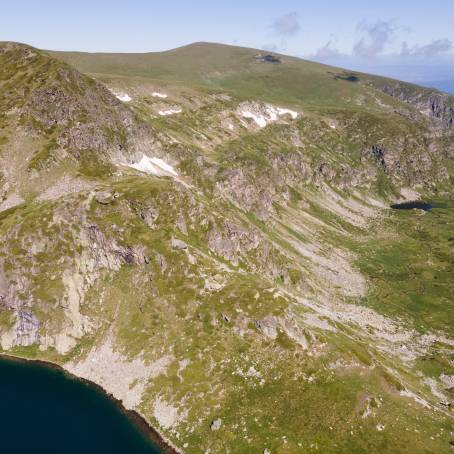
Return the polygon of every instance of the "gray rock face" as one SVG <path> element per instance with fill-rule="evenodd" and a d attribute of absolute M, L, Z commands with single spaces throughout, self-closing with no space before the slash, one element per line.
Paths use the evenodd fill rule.
<path fill-rule="evenodd" d="M 105 268 L 109 269 L 116 270 L 123 264 L 132 265 L 143 264 L 148 260 L 143 246 L 120 246 L 113 240 L 109 238 L 101 231 L 97 225 L 93 224 L 86 229 L 86 233 L 87 237 L 84 241 L 84 245 L 89 248 L 97 269 Z"/>
<path fill-rule="evenodd" d="M 186 222 L 184 218 L 184 216 L 180 215 L 178 219 L 176 224 L 181 233 L 182 233 L 185 235 L 189 234 L 188 233 Z"/>
<path fill-rule="evenodd" d="M 240 256 L 258 247 L 260 243 L 260 235 L 256 232 L 252 230 L 246 229 L 230 221 L 225 221 L 224 225 L 220 228 L 213 226 L 208 235 L 208 244 L 210 249 L 214 251 L 219 255 L 230 261 L 235 265 L 238 265 Z"/>
<path fill-rule="evenodd" d="M 154 229 L 157 221 L 159 217 L 159 209 L 150 207 L 149 209 L 143 210 L 140 214 L 141 218 L 142 218 L 146 225 L 152 229 Z"/>
<path fill-rule="evenodd" d="M 322 162 L 324 163 L 321 163 L 318 169 L 318 171 L 327 181 L 331 181 L 336 177 L 336 173 L 335 170 L 330 167 L 328 163 Z"/>
<path fill-rule="evenodd" d="M 398 154 L 393 151 L 386 148 L 380 145 L 372 145 L 368 151 L 367 151 L 383 169 L 387 172 L 391 172 L 398 171 L 400 167 L 399 158 Z"/>
<path fill-rule="evenodd" d="M 40 323 L 36 316 L 29 310 L 22 309 L 17 312 L 15 329 L 16 331 L 16 338 L 14 342 L 14 346 L 28 346 L 39 343 L 39 333 Z"/>
<path fill-rule="evenodd" d="M 443 153 L 444 149 L 440 150 L 436 144 L 410 144 L 413 148 L 409 154 L 406 142 L 390 147 L 380 144 L 374 144 L 364 149 L 362 153 L 361 163 L 366 164 L 371 159 L 377 167 L 381 168 L 392 181 L 399 182 L 405 181 L 408 185 L 421 184 L 426 186 L 430 186 L 429 175 L 437 175 L 437 180 L 441 181 L 449 179 L 447 170 L 443 163 Z M 374 169 L 370 169 L 371 175 Z"/>
<path fill-rule="evenodd" d="M 253 175 L 249 175 L 242 169 L 232 169 L 224 172 L 221 179 L 215 184 L 215 189 L 218 194 L 232 200 L 237 204 L 249 211 L 256 211 L 262 217 L 266 219 L 273 210 L 272 203 L 272 198 L 274 193 L 272 187 L 264 188 L 260 183 L 255 185 Z"/>
<path fill-rule="evenodd" d="M 8 282 L 7 280 L 4 272 L 2 263 L 0 263 L 0 305 L 5 301 L 8 291 Z"/>
<path fill-rule="evenodd" d="M 168 264 L 167 266 L 167 262 L 164 256 L 158 253 L 156 255 L 156 260 L 158 264 L 159 267 L 163 273 L 167 270 Z"/>
<path fill-rule="evenodd" d="M 426 116 L 439 120 L 444 125 L 450 128 L 454 126 L 454 97 L 444 93 L 429 89 L 416 88 L 410 84 L 400 82 L 396 82 L 392 84 L 381 84 L 383 83 L 373 84 L 380 90 L 389 95 L 407 103 L 413 106 Z"/>
<path fill-rule="evenodd" d="M 1 344 L 2 348 L 7 349 L 17 346 L 28 346 L 39 343 L 39 334 L 40 322 L 28 306 L 27 301 L 22 300 L 19 296 L 27 292 L 27 283 L 24 278 L 20 278 L 14 283 L 9 282 L 3 270 L 3 266 L 0 263 L 0 311 L 10 311 L 12 324 L 7 331 L 0 332 L 1 336 Z"/>
<path fill-rule="evenodd" d="M 188 247 L 188 245 L 184 242 L 183 241 L 176 238 L 172 238 L 171 243 L 172 247 L 175 249 L 182 250 L 186 250 Z"/>
<path fill-rule="evenodd" d="M 278 324 L 279 322 L 277 318 L 273 316 L 268 316 L 264 318 L 265 319 L 255 321 L 255 324 L 258 330 L 261 332 L 267 337 L 271 339 L 276 339 L 277 335 L 277 330 Z"/>
<path fill-rule="evenodd" d="M 106 205 L 112 202 L 114 199 L 113 195 L 110 192 L 104 191 L 100 192 L 98 192 L 95 194 L 95 198 L 97 202 L 101 204 Z"/>
<path fill-rule="evenodd" d="M 5 350 L 18 346 L 29 346 L 40 343 L 39 328 L 40 330 L 40 323 L 36 316 L 27 308 L 22 304 L 20 308 L 13 309 L 13 316 L 15 320 L 13 326 L 7 331 L 1 331 L 1 345 Z"/>
<path fill-rule="evenodd" d="M 57 267 L 63 265 L 61 270 L 63 287 L 58 308 L 63 315 L 60 323 L 49 328 L 45 323 L 41 324 L 34 309 L 41 304 L 40 297 L 32 294 L 33 283 L 21 269 L 9 271 L 7 277 L 0 267 L 0 311 L 8 315 L 0 333 L 0 341 L 3 349 L 7 350 L 15 346 L 23 346 L 38 345 L 44 349 L 52 346 L 65 353 L 74 345 L 75 341 L 91 329 L 91 323 L 87 316 L 81 314 L 80 309 L 84 303 L 86 293 L 99 276 L 101 270 L 116 271 L 123 266 L 141 265 L 150 261 L 143 245 L 119 245 L 116 240 L 106 234 L 95 224 L 82 224 L 77 232 L 73 231 L 77 252 L 74 259 L 64 264 L 59 260 Z M 54 238 L 49 237 L 44 240 L 36 238 L 34 243 L 28 248 L 29 259 L 33 261 L 39 252 L 47 249 Z"/>
<path fill-rule="evenodd" d="M 432 95 L 429 99 L 427 104 L 429 108 L 430 115 L 436 118 L 443 120 L 447 126 L 452 127 L 454 124 L 454 106 L 450 105 L 446 102 L 448 98 L 444 96 L 440 95 Z"/>

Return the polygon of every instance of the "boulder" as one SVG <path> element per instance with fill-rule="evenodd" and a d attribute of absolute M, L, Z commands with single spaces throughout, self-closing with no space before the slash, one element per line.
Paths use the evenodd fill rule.
<path fill-rule="evenodd" d="M 212 431 L 216 431 L 220 429 L 222 422 L 220 418 L 217 418 L 219 419 L 215 419 L 211 424 L 210 427 Z"/>
<path fill-rule="evenodd" d="M 110 192 L 106 191 L 100 191 L 102 192 L 97 192 L 95 195 L 95 200 L 99 203 L 105 205 L 110 204 L 114 199 L 114 197 Z"/>

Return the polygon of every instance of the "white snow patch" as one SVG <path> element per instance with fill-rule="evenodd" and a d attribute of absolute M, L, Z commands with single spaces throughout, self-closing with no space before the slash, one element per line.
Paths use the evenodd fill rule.
<path fill-rule="evenodd" d="M 168 109 L 161 110 L 157 113 L 162 116 L 166 116 L 181 113 L 182 111 L 182 109 L 180 108 L 170 108 Z"/>
<path fill-rule="evenodd" d="M 279 116 L 282 116 L 287 114 L 291 116 L 293 118 L 291 119 L 296 119 L 298 117 L 298 113 L 295 111 L 289 109 L 283 108 L 278 107 L 277 110 Z"/>
<path fill-rule="evenodd" d="M 160 158 L 153 157 L 151 158 L 145 155 L 144 154 L 139 162 L 131 164 L 128 164 L 128 166 L 137 170 L 150 174 L 158 176 L 170 176 L 177 177 L 178 174 L 173 167 Z"/>
<path fill-rule="evenodd" d="M 108 88 L 110 92 L 116 96 L 116 98 L 123 102 L 130 102 L 132 99 L 128 94 L 124 92 L 118 91 Z"/>
<path fill-rule="evenodd" d="M 243 106 L 243 107 L 239 112 L 242 117 L 251 119 L 261 128 L 266 127 L 270 123 L 279 120 L 279 117 L 286 115 L 290 115 L 295 120 L 298 116 L 298 112 L 285 108 L 277 107 L 270 105 L 266 105 L 265 108 L 258 106 L 251 105 L 247 107 Z"/>
<path fill-rule="evenodd" d="M 267 105 L 266 108 L 266 112 L 268 116 L 268 120 L 272 122 L 275 121 L 277 121 L 279 116 L 278 108 L 272 107 L 274 106 Z"/>
<path fill-rule="evenodd" d="M 168 95 L 164 93 L 157 92 L 153 92 L 152 95 L 153 97 L 164 98 L 168 98 Z"/>
<path fill-rule="evenodd" d="M 253 120 L 258 126 L 262 128 L 266 126 L 267 122 L 266 118 L 262 115 L 258 114 L 254 114 L 253 112 L 245 110 L 243 110 L 242 112 L 241 110 L 241 115 L 245 118 L 249 118 Z"/>
<path fill-rule="evenodd" d="M 133 99 L 127 94 L 126 93 L 117 95 L 116 96 L 120 101 L 125 102 L 129 102 Z"/>

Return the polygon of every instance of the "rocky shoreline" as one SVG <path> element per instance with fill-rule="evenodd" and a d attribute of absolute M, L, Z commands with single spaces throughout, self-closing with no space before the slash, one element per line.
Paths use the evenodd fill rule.
<path fill-rule="evenodd" d="M 120 412 L 124 415 L 147 437 L 160 449 L 163 454 L 178 454 L 181 452 L 161 435 L 155 428 L 151 426 L 142 414 L 135 410 L 131 410 L 124 407 L 122 401 L 116 398 L 100 385 L 92 381 L 82 378 L 70 373 L 63 366 L 45 360 L 37 359 L 37 360 L 1 353 L 0 354 L 0 360 L 14 361 L 26 363 L 27 362 L 32 362 L 43 367 L 47 367 L 62 372 L 67 376 L 78 381 L 83 382 L 111 400 Z"/>

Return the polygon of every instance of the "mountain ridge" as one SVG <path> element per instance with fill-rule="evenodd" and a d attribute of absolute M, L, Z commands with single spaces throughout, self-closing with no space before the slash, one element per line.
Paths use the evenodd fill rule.
<path fill-rule="evenodd" d="M 244 60 L 215 56 L 217 63 L 204 62 L 212 71 L 201 78 L 198 63 L 174 57 L 154 62 L 152 70 L 136 76 L 150 62 L 127 60 L 107 74 L 105 62 L 89 60 L 91 70 L 82 75 L 80 62 L 71 68 L 38 49 L 30 61 L 25 46 L 0 44 L 1 167 L 0 191 L 0 343 L 3 353 L 50 361 L 98 384 L 140 414 L 167 439 L 183 452 L 301 452 L 312 445 L 326 452 L 397 451 L 401 450 L 450 452 L 453 324 L 452 287 L 452 211 L 446 203 L 428 213 L 389 210 L 391 201 L 451 197 L 454 179 L 454 151 L 449 109 L 420 111 L 431 105 L 431 95 L 412 86 L 407 101 L 386 93 L 388 86 L 378 89 L 363 75 L 303 63 L 276 64 L 256 61 L 253 50 L 242 51 Z M 73 142 L 60 139 L 72 134 L 73 116 L 87 110 L 82 139 Z M 38 165 L 29 166 L 43 142 L 54 140 L 60 146 L 37 158 Z"/>
<path fill-rule="evenodd" d="M 201 53 L 206 55 L 209 51 L 218 53 L 221 50 L 226 50 L 230 52 L 242 52 L 246 53 L 253 52 L 254 55 L 261 54 L 271 54 L 281 58 L 287 59 L 290 61 L 298 61 L 320 66 L 330 70 L 343 71 L 350 72 L 354 74 L 369 76 L 373 76 L 377 79 L 388 80 L 403 83 L 410 86 L 415 86 L 421 89 L 427 89 L 435 92 L 446 93 L 435 88 L 428 87 L 414 83 L 400 81 L 394 78 L 369 74 L 364 72 L 350 70 L 347 68 L 334 66 L 299 57 L 291 56 L 277 52 L 269 52 L 262 50 L 248 47 L 234 46 L 222 43 L 210 42 L 196 42 L 163 51 L 139 52 L 123 52 L 119 53 L 115 52 L 94 52 L 72 51 L 58 51 L 44 50 L 51 55 L 58 56 L 71 59 L 71 54 L 86 55 L 97 55 L 114 57 L 115 56 L 147 56 L 171 54 L 184 54 L 189 51 L 189 53 L 196 51 L 197 54 Z M 451 94 L 445 93 L 451 96 Z"/>

